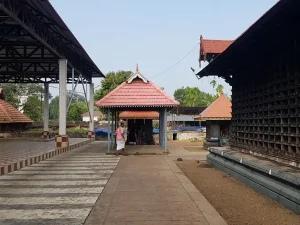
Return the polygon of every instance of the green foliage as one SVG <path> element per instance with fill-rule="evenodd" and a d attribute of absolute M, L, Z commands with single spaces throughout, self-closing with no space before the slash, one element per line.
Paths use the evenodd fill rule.
<path fill-rule="evenodd" d="M 29 96 L 23 108 L 24 114 L 34 121 L 42 121 L 43 119 L 43 101 L 38 97 L 34 95 L 33 96 Z"/>
<path fill-rule="evenodd" d="M 81 116 L 82 114 L 88 111 L 88 107 L 86 102 L 81 100 L 78 100 L 73 103 L 71 103 L 69 110 L 67 114 L 67 120 L 70 121 L 81 121 L 82 117 Z"/>
<path fill-rule="evenodd" d="M 31 119 L 35 121 L 39 121 L 42 120 L 43 116 L 43 104 L 42 100 L 44 89 L 43 91 L 43 86 L 39 84 L 0 84 L 0 87 L 3 88 L 5 100 L 13 106 L 18 109 L 20 106 L 22 110 L 23 109 L 25 115 L 26 115 Z M 22 96 L 27 96 L 27 99 L 25 103 L 21 105 L 21 101 L 20 100 Z"/>
<path fill-rule="evenodd" d="M 182 87 L 174 91 L 174 98 L 178 101 L 180 102 L 181 106 L 190 107 L 206 107 L 212 103 L 215 99 L 213 95 L 200 91 L 198 87 Z"/>
<path fill-rule="evenodd" d="M 52 99 L 49 105 L 49 119 L 52 120 L 58 120 L 59 118 L 59 96 L 56 96 L 56 97 Z"/>
<path fill-rule="evenodd" d="M 86 101 L 80 100 L 82 99 L 73 98 L 73 99 L 68 112 L 67 115 L 67 120 L 70 121 L 80 121 L 82 120 L 81 115 L 86 112 L 88 111 L 88 107 Z M 55 96 L 57 97 L 53 98 L 49 105 L 49 116 L 50 120 L 58 120 L 59 118 L 59 96 Z M 72 97 L 68 95 L 67 98 L 67 104 L 70 100 L 70 97 Z"/>
<path fill-rule="evenodd" d="M 101 88 L 95 92 L 95 101 L 97 101 L 101 99 L 111 91 L 114 89 L 129 78 L 131 76 L 132 72 L 130 71 L 119 71 L 115 72 L 110 72 L 106 74 L 106 78 L 101 81 Z"/>

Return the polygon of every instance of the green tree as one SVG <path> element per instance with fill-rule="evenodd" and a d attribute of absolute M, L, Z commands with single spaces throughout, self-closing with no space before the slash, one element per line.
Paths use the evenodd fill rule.
<path fill-rule="evenodd" d="M 198 87 L 182 87 L 174 91 L 174 98 L 178 101 L 180 102 L 181 106 L 190 107 L 206 107 L 212 103 L 215 99 L 214 96 L 208 93 L 200 91 Z"/>
<path fill-rule="evenodd" d="M 95 92 L 95 101 L 97 101 L 101 99 L 111 91 L 114 89 L 129 78 L 131 76 L 132 72 L 130 71 L 119 71 L 115 72 L 110 72 L 106 74 L 106 78 L 102 80 L 100 85 L 101 87 L 100 89 Z"/>
<path fill-rule="evenodd" d="M 52 99 L 49 105 L 49 119 L 52 120 L 58 120 L 59 118 L 59 96 L 56 96 L 56 97 Z"/>
<path fill-rule="evenodd" d="M 43 117 L 43 113 L 42 108 L 43 110 L 43 104 L 42 100 L 44 89 L 43 91 L 43 86 L 39 84 L 0 84 L 0 87 L 3 88 L 5 100 L 17 109 L 20 108 L 23 110 L 24 114 L 28 116 L 30 118 L 35 121 L 40 121 Z M 27 100 L 21 104 L 21 97 L 27 97 Z"/>
<path fill-rule="evenodd" d="M 174 95 L 174 97 L 180 104 L 181 105 L 183 106 L 184 104 L 184 98 L 185 88 L 183 87 L 180 88 L 175 90 Z"/>
<path fill-rule="evenodd" d="M 88 107 L 86 102 L 81 100 L 74 101 L 76 102 L 71 103 L 69 110 L 67 114 L 67 120 L 70 121 L 81 121 L 82 119 L 81 115 L 86 112 L 88 111 Z"/>
<path fill-rule="evenodd" d="M 38 96 L 32 95 L 33 96 L 29 96 L 23 108 L 24 114 L 34 121 L 42 121 L 43 119 L 43 101 Z"/>
<path fill-rule="evenodd" d="M 220 84 L 218 84 L 217 88 L 216 86 L 216 91 L 219 96 L 222 92 L 223 93 L 224 86 Z"/>
<path fill-rule="evenodd" d="M 216 80 L 214 78 L 210 83 L 213 87 L 214 89 L 217 84 Z"/>

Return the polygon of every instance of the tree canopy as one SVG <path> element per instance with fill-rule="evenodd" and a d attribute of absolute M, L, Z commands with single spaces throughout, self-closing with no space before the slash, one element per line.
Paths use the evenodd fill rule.
<path fill-rule="evenodd" d="M 174 91 L 174 98 L 178 101 L 180 102 L 181 106 L 190 107 L 206 107 L 212 103 L 215 99 L 216 98 L 212 95 L 208 93 L 203 92 L 197 87 L 182 87 Z"/>
<path fill-rule="evenodd" d="M 82 118 L 81 117 L 82 114 L 88 111 L 88 107 L 87 102 L 78 98 L 73 98 L 73 99 L 67 114 L 67 121 L 81 121 Z M 49 105 L 49 119 L 52 120 L 58 120 L 59 118 L 59 96 L 56 96 L 56 97 L 52 99 Z M 70 100 L 71 96 L 69 94 L 67 97 L 67 104 Z"/>
<path fill-rule="evenodd" d="M 43 110 L 43 100 L 42 102 L 43 94 L 43 86 L 39 84 L 0 84 L 0 87 L 3 88 L 5 100 L 10 104 L 16 108 L 18 109 L 20 108 L 24 113 L 27 116 L 34 121 L 38 121 L 42 120 Z M 21 102 L 21 97 L 26 97 L 27 101 Z"/>
<path fill-rule="evenodd" d="M 127 71 L 119 70 L 121 71 L 113 72 L 108 72 L 105 79 L 101 80 L 100 89 L 95 92 L 95 101 L 97 101 L 101 99 L 111 91 L 114 89 L 129 78 L 132 73 L 131 71 Z"/>

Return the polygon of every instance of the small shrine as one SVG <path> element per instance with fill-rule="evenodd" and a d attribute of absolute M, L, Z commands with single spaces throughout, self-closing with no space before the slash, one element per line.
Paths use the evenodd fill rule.
<path fill-rule="evenodd" d="M 103 109 L 107 110 L 109 126 L 113 132 L 108 136 L 108 153 L 112 149 L 115 143 L 115 138 L 113 134 L 117 127 L 120 119 L 120 113 L 129 115 L 131 111 L 131 118 L 126 117 L 132 121 L 128 125 L 128 135 L 129 139 L 134 141 L 141 145 L 154 144 L 152 130 L 153 129 L 151 120 L 140 117 L 156 112 L 155 117 L 158 116 L 159 122 L 159 143 L 163 150 L 167 153 L 167 112 L 173 108 L 179 106 L 179 102 L 167 95 L 164 91 L 149 80 L 145 76 L 141 74 L 137 64 L 136 72 L 132 74 L 128 80 L 124 82 L 109 93 L 104 97 L 94 104 Z M 139 116 L 134 118 L 137 114 Z M 140 133 L 137 133 L 138 129 Z"/>
<path fill-rule="evenodd" d="M 33 121 L 26 116 L 7 102 L 5 101 L 4 92 L 2 88 L 0 88 L 0 138 L 4 138 L 8 136 L 10 132 L 17 131 L 25 130 L 29 124 L 33 122 Z"/>
<path fill-rule="evenodd" d="M 232 104 L 230 99 L 223 94 L 225 93 L 221 93 L 219 97 L 209 106 L 201 113 L 194 120 L 206 121 L 206 141 L 203 145 L 205 149 L 211 146 L 219 146 L 227 143 L 229 138 L 230 124 L 232 115 L 231 113 L 232 109 L 231 108 Z"/>

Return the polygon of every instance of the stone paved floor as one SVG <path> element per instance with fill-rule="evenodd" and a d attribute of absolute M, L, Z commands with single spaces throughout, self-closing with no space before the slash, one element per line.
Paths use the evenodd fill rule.
<path fill-rule="evenodd" d="M 120 161 L 115 171 L 101 195 L 91 213 L 86 221 L 85 225 L 172 225 L 226 225 L 226 223 L 196 188 L 173 162 L 172 157 L 159 155 L 160 156 L 123 156 Z"/>
<path fill-rule="evenodd" d="M 83 224 L 115 168 L 120 158 L 115 156 L 108 156 L 102 153 L 99 153 L 99 149 L 103 148 L 103 143 L 94 143 L 77 150 L 72 151 L 49 159 L 33 165 L 0 177 L 0 224 L 4 225 L 8 224 L 33 225 L 55 224 L 56 225 L 72 225 Z"/>
<path fill-rule="evenodd" d="M 53 151 L 55 148 L 55 142 L 53 141 L 45 142 L 41 142 L 25 140 L 6 140 L 0 142 L 0 167 L 18 162 L 28 159 L 28 158 L 48 152 Z M 86 138 L 70 138 L 70 144 L 74 144 L 87 140 Z"/>

